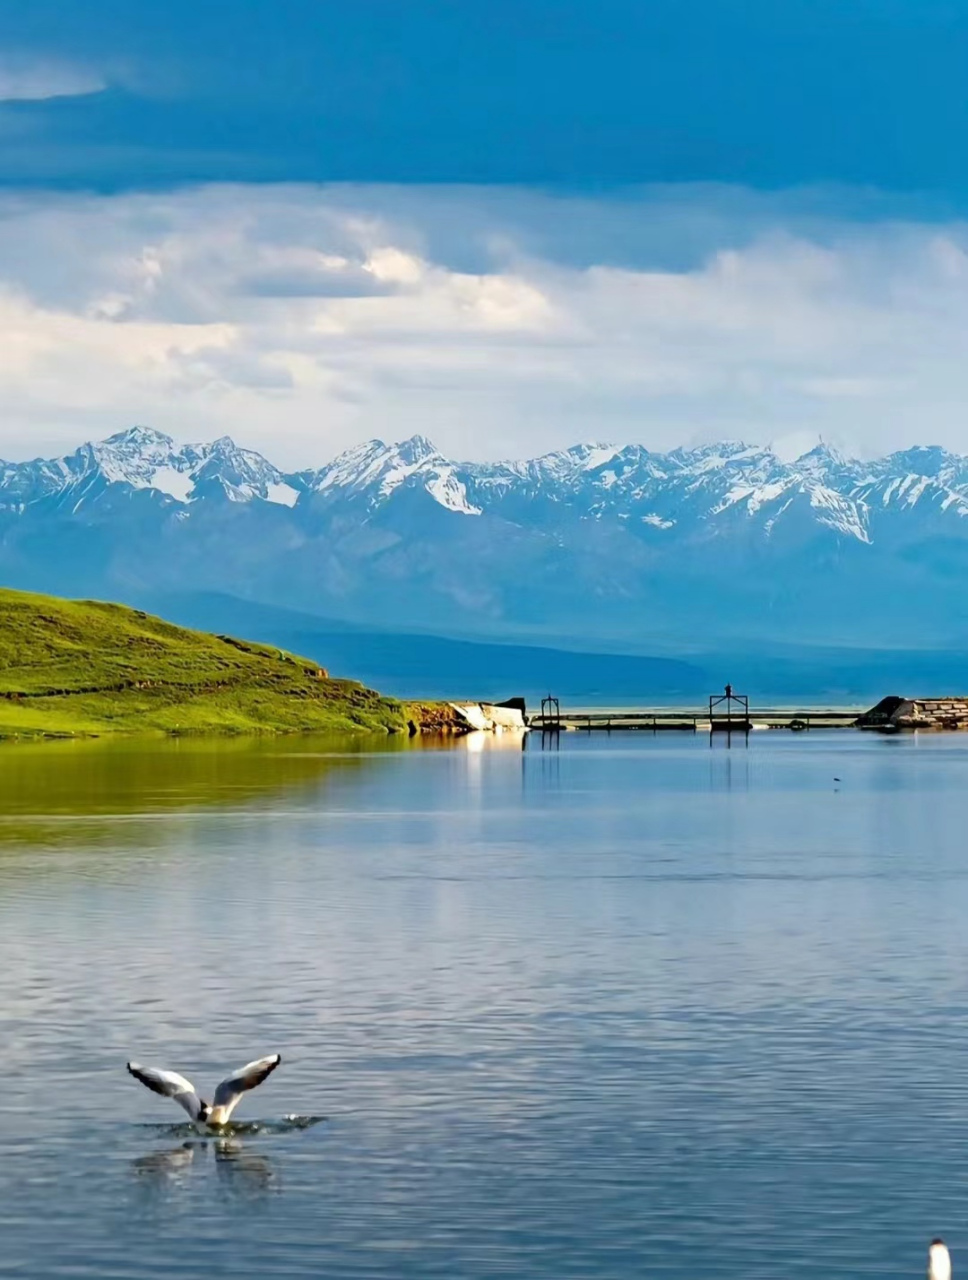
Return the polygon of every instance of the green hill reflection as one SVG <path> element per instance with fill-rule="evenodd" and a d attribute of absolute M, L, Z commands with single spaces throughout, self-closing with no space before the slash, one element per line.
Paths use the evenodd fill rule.
<path fill-rule="evenodd" d="M 63 846 L 97 843 L 116 838 L 119 821 L 125 821 L 125 841 L 149 842 L 158 817 L 221 808 L 258 809 L 262 803 L 278 805 L 281 795 L 290 792 L 294 803 L 302 803 L 334 780 L 363 767 L 374 757 L 414 750 L 447 749 L 446 741 L 371 735 L 316 735 L 281 738 L 177 739 L 112 740 L 13 745 L 0 747 L 0 845 Z"/>

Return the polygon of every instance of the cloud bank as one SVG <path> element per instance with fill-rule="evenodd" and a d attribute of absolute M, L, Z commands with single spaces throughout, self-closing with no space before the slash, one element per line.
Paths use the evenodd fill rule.
<path fill-rule="evenodd" d="M 316 463 L 364 437 L 427 434 L 452 455 L 469 458 L 528 455 L 581 440 L 637 441 L 658 448 L 722 437 L 777 443 L 789 453 L 823 438 L 850 451 L 869 454 L 932 441 L 968 452 L 968 225 L 887 215 L 849 219 L 805 196 L 761 197 L 733 189 L 656 189 L 603 200 L 449 189 L 216 187 L 153 196 L 67 197 L 13 195 L 0 198 L 0 455 L 15 459 L 58 450 L 138 421 L 186 438 L 230 434 L 285 465 Z"/>
<path fill-rule="evenodd" d="M 103 91 L 107 86 L 106 80 L 92 69 L 62 61 L 24 55 L 0 54 L 0 102 L 37 102 L 64 97 L 85 96 Z"/>

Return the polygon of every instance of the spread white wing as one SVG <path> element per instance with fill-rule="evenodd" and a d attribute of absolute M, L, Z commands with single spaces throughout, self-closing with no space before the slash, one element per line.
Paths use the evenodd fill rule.
<path fill-rule="evenodd" d="M 171 1098 L 184 1108 L 193 1121 L 198 1119 L 201 1109 L 201 1103 L 192 1084 L 184 1077 L 174 1072 L 145 1067 L 133 1062 L 129 1062 L 126 1070 L 148 1088 L 159 1095 Z"/>
<path fill-rule="evenodd" d="M 258 1086 L 274 1071 L 281 1061 L 281 1055 L 274 1054 L 249 1063 L 221 1082 L 216 1089 L 213 1104 L 213 1111 L 221 1109 L 220 1121 L 225 1124 L 244 1093 Z"/>

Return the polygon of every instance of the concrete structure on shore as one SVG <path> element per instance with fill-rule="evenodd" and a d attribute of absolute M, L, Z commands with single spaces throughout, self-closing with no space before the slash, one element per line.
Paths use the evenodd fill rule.
<path fill-rule="evenodd" d="M 451 704 L 455 711 L 464 719 L 471 730 L 496 732 L 511 731 L 524 732 L 527 728 L 524 705 L 517 705 L 518 700 L 514 700 L 509 704 L 474 703 L 470 704 Z"/>

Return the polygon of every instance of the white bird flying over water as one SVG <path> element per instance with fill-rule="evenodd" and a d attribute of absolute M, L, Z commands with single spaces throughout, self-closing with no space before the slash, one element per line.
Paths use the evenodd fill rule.
<path fill-rule="evenodd" d="M 252 1062 L 236 1071 L 218 1085 L 211 1105 L 199 1098 L 194 1087 L 187 1079 L 175 1072 L 145 1067 L 133 1062 L 127 1063 L 127 1070 L 148 1088 L 159 1095 L 172 1098 L 187 1112 L 193 1121 L 213 1126 L 225 1126 L 244 1093 L 261 1084 L 281 1062 L 281 1055 L 275 1054 Z"/>
<path fill-rule="evenodd" d="M 934 1238 L 929 1248 L 927 1276 L 929 1280 L 951 1280 L 952 1271 L 949 1252 L 943 1241 L 939 1238 Z"/>

